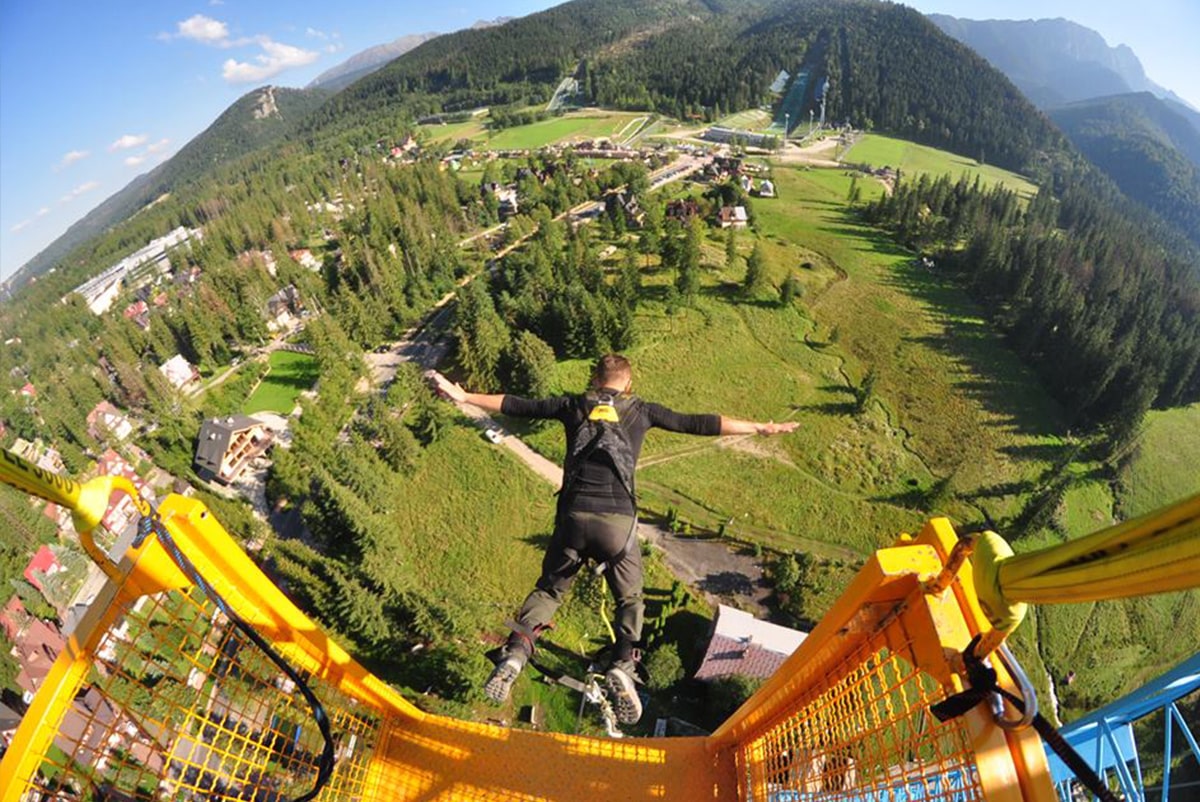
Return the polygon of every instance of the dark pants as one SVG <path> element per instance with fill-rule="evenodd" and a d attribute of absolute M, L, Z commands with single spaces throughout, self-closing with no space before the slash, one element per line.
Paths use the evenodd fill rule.
<path fill-rule="evenodd" d="M 633 528 L 636 524 L 633 516 L 613 513 L 566 512 L 560 516 L 543 561 L 542 574 L 518 613 L 517 624 L 527 633 L 534 633 L 549 624 L 572 584 L 576 575 L 587 559 L 607 565 L 604 576 L 616 602 L 615 621 L 616 645 L 613 660 L 631 660 L 634 643 L 640 640 L 644 614 L 642 557 Z M 532 644 L 514 632 L 509 645 L 528 651 Z"/>

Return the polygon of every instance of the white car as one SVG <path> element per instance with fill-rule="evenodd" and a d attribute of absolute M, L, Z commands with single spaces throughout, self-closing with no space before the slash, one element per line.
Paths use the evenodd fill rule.
<path fill-rule="evenodd" d="M 487 429 L 484 434 L 489 441 L 494 444 L 501 444 L 503 437 L 503 433 L 497 428 L 493 427 Z"/>

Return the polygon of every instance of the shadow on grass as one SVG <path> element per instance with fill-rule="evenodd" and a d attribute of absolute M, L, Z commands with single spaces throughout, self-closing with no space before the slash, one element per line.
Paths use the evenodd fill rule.
<path fill-rule="evenodd" d="M 529 534 L 521 538 L 526 543 L 537 548 L 542 551 L 547 550 L 552 539 L 552 532 L 546 532 L 544 533 L 535 533 Z"/>
<path fill-rule="evenodd" d="M 755 591 L 755 584 L 744 574 L 734 571 L 723 571 L 710 574 L 702 579 L 697 586 L 702 591 L 719 596 L 751 596 Z"/>
<path fill-rule="evenodd" d="M 880 253 L 889 256 L 914 257 L 913 251 L 898 244 L 886 234 L 877 230 L 865 227 L 855 227 L 852 220 L 846 220 L 846 224 L 823 227 L 823 231 L 852 240 L 859 240 L 871 246 L 857 250 Z"/>
<path fill-rule="evenodd" d="M 970 300 L 965 291 L 947 275 L 929 270 L 911 260 L 895 267 L 883 278 L 883 282 L 924 303 L 933 318 L 942 328 L 941 333 L 907 338 L 911 342 L 922 344 L 966 367 L 973 378 L 954 382 L 955 389 L 980 402 L 983 407 L 998 418 L 992 425 L 1008 428 L 1017 435 L 1042 436 L 1059 433 L 1061 426 L 1061 412 L 1047 397 L 1044 388 L 1001 339 L 999 333 L 986 321 L 983 311 Z M 1037 459 L 1034 450 L 1020 454 L 1022 458 Z"/>
<path fill-rule="evenodd" d="M 854 402 L 824 402 L 826 403 L 799 405 L 792 405 L 790 409 L 800 412 L 814 412 L 818 414 L 834 417 L 841 417 L 854 415 L 858 410 L 858 405 Z"/>

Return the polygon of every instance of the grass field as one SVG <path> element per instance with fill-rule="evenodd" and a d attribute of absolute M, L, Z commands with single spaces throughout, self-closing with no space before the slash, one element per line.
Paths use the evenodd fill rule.
<path fill-rule="evenodd" d="M 949 174 L 956 178 L 964 173 L 971 176 L 980 175 L 985 185 L 1002 184 L 1016 191 L 1023 197 L 1031 197 L 1037 190 L 1036 186 L 1023 177 L 1006 170 L 978 162 L 972 159 L 903 140 L 872 134 L 864 136 L 842 155 L 843 161 L 858 164 L 868 164 L 874 167 L 890 166 L 901 170 L 902 174 L 927 173 L 935 176 Z"/>
<path fill-rule="evenodd" d="M 570 113 L 528 125 L 509 128 L 493 133 L 486 129 L 486 115 L 462 123 L 420 126 L 437 141 L 454 141 L 464 138 L 471 139 L 489 149 L 503 150 L 514 149 L 534 149 L 563 140 L 614 137 L 623 132 L 632 133 L 636 127 L 629 124 L 637 118 L 647 116 L 634 113 L 588 110 Z"/>
<path fill-rule="evenodd" d="M 732 114 L 718 121 L 718 125 L 726 127 L 752 131 L 760 131 L 769 127 L 772 123 L 771 113 L 757 109 L 750 109 Z"/>
<path fill-rule="evenodd" d="M 309 355 L 286 351 L 274 351 L 269 358 L 270 370 L 244 403 L 242 412 L 249 414 L 265 411 L 286 415 L 291 413 L 301 392 L 312 388 L 319 377 L 316 361 Z"/>
<path fill-rule="evenodd" d="M 1144 430 L 1139 440 L 1134 458 L 1119 482 L 1118 504 L 1124 516 L 1133 517 L 1147 513 L 1189 496 L 1200 493 L 1200 404 L 1186 408 L 1151 412 L 1147 416 Z"/>

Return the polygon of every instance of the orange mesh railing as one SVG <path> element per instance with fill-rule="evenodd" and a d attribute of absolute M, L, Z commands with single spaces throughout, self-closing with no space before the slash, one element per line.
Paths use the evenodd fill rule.
<path fill-rule="evenodd" d="M 716 732 L 706 737 L 619 740 L 539 732 L 450 719 L 421 712 L 355 662 L 274 586 L 198 501 L 172 495 L 156 511 L 174 542 L 216 594 L 305 677 L 329 716 L 336 760 L 332 778 L 319 797 L 326 800 L 733 800 L 787 802 L 810 799 L 885 802 L 1054 799 L 1041 741 L 1033 731 L 1001 729 L 985 704 L 943 724 L 930 714 L 929 706 L 965 688 L 960 654 L 975 635 L 989 631 L 969 570 L 943 573 L 957 538 L 947 521 L 939 519 L 870 558 L 843 596 L 780 670 Z M 310 709 L 292 683 L 181 570 L 153 534 L 113 563 L 99 554 L 109 581 L 68 641 L 0 763 L 0 802 L 32 800 L 291 800 L 311 790 L 323 741 Z M 106 477 L 103 488 L 23 473 L 22 463 L 0 452 L 0 478 L 71 506 L 90 553 L 98 552 L 88 534 L 112 489 L 126 489 Z M 996 668 L 1003 687 L 1015 687 L 1002 664 Z"/>

